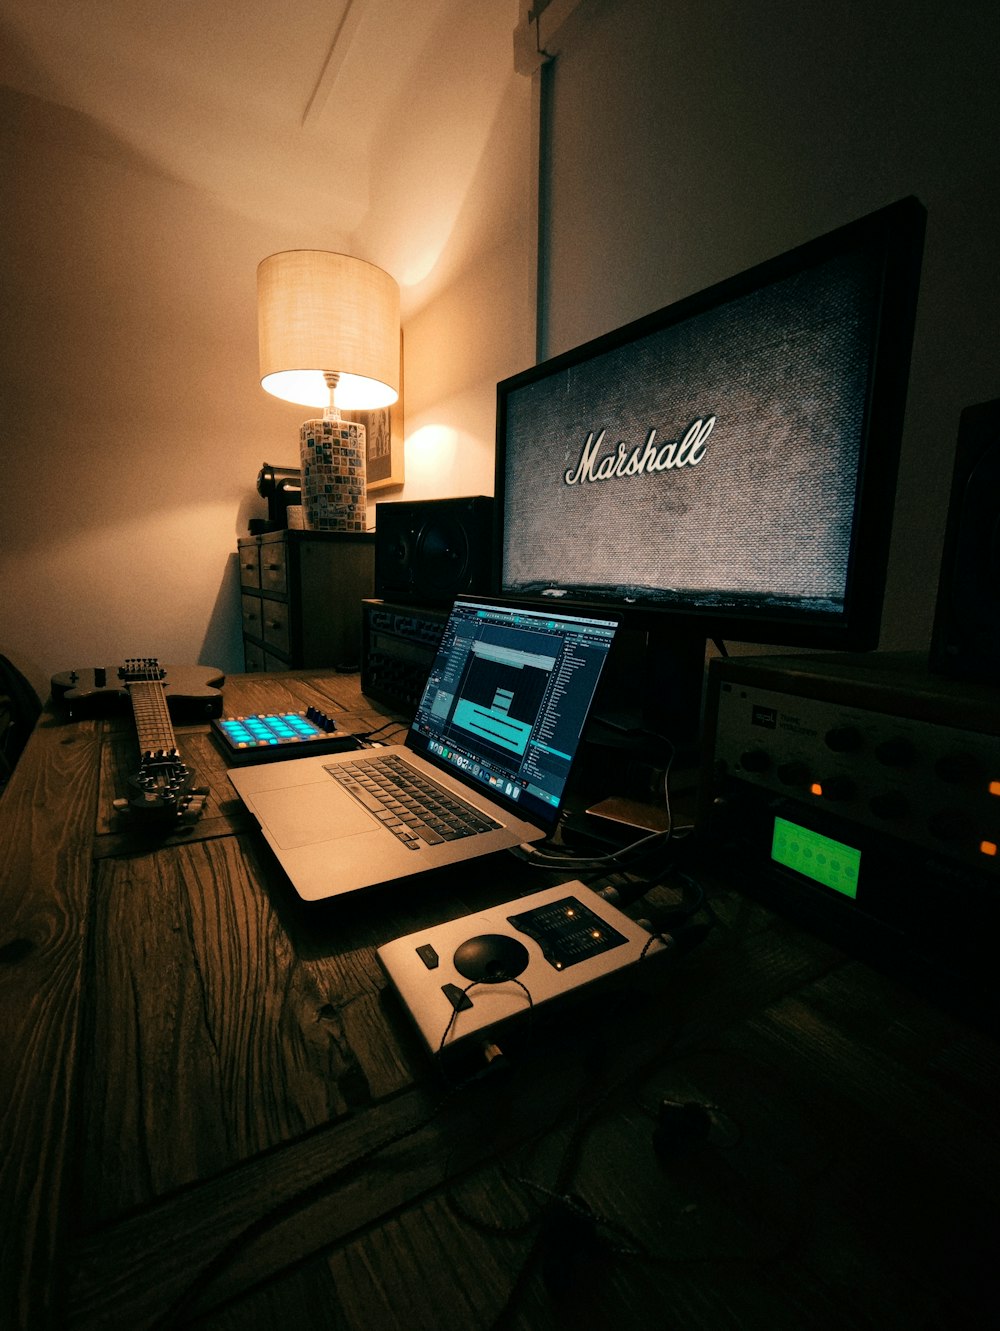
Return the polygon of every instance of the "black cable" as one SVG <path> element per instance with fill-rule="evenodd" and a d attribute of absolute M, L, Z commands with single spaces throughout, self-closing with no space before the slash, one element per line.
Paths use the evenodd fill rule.
<path fill-rule="evenodd" d="M 667 827 L 653 832 L 615 851 L 596 856 L 579 856 L 569 852 L 558 851 L 551 854 L 547 847 L 535 846 L 528 843 L 510 849 L 514 854 L 530 865 L 543 868 L 562 867 L 591 870 L 627 868 L 627 857 L 660 844 L 667 845 L 674 833 L 669 784 L 671 768 L 676 751 L 672 743 L 665 737 L 650 731 L 627 731 L 611 722 L 601 722 L 610 728 L 617 729 L 625 733 L 645 733 L 669 745 L 670 752 L 663 775 L 663 790 L 667 819 Z"/>
<path fill-rule="evenodd" d="M 519 979 L 515 976 L 507 974 L 486 980 L 473 980 L 460 991 L 462 999 L 473 989 L 482 984 L 508 983 L 514 983 L 524 992 L 528 1003 L 528 1015 L 530 1020 L 534 1010 L 534 999 L 528 987 Z M 445 1049 L 447 1039 L 459 1015 L 460 1010 L 460 1002 L 454 1002 L 452 1012 L 442 1034 L 437 1050 L 438 1056 L 442 1055 Z M 455 1084 L 454 1089 L 459 1089 L 477 1078 L 473 1076 Z M 444 1076 L 444 1061 L 439 1065 Z"/>
<path fill-rule="evenodd" d="M 568 1206 L 571 1211 L 587 1204 L 568 1195 L 572 1180 L 578 1168 L 587 1136 L 610 1100 L 637 1076 L 648 1076 L 650 1064 L 658 1062 L 678 1034 L 675 1029 L 670 1032 L 667 1042 L 637 1069 L 630 1070 L 605 1087 L 585 1110 L 581 1105 L 582 1097 L 578 1097 L 565 1106 L 576 1110 L 576 1120 L 559 1160 L 551 1187 L 547 1188 L 523 1177 L 507 1175 L 522 1186 L 543 1192 L 555 1202 L 540 1210 L 536 1218 L 539 1230 L 517 1273 L 503 1306 L 491 1324 L 491 1331 L 500 1331 L 515 1309 L 521 1293 L 539 1262 L 544 1262 L 544 1246 L 549 1236 L 542 1222 L 558 1206 Z M 592 1067 L 585 1071 L 585 1085 L 599 1084 L 600 1079 Z M 561 1114 L 538 1135 L 547 1136 L 557 1129 Z M 600 1047 L 599 1043 L 594 1044 L 595 1053 Z"/>
<path fill-rule="evenodd" d="M 785 1225 L 757 1250 L 744 1253 L 705 1252 L 670 1256 L 652 1251 L 640 1236 L 619 1221 L 594 1211 L 583 1197 L 571 1191 L 587 1139 L 608 1101 L 629 1082 L 649 1075 L 651 1059 L 643 1067 L 627 1074 L 600 1096 L 578 1122 L 564 1150 L 551 1188 L 528 1177 L 509 1175 L 517 1184 L 548 1197 L 550 1205 L 535 1218 L 540 1229 L 514 1280 L 504 1304 L 491 1324 L 491 1331 L 498 1331 L 509 1320 L 529 1279 L 540 1262 L 550 1290 L 559 1295 L 549 1272 L 562 1272 L 567 1255 L 578 1256 L 582 1246 L 586 1275 L 592 1289 L 597 1261 L 603 1256 L 633 1258 L 661 1271 L 718 1264 L 729 1266 L 767 1266 L 788 1256 L 802 1239 L 807 1206 L 816 1186 L 829 1173 L 837 1158 L 834 1150 L 796 1190 Z M 694 1127 L 677 1149 L 734 1149 L 743 1141 L 743 1127 L 718 1105 L 705 1101 L 662 1101 L 660 1107 L 678 1111 L 677 1122 Z M 546 1246 L 555 1244 L 557 1261 L 546 1266 Z M 571 1274 L 560 1281 L 569 1292 L 579 1287 Z M 674 1061 L 704 1051 L 687 1050 L 676 1055 Z M 672 1153 L 659 1151 L 661 1163 L 668 1163 Z M 721 1126 L 721 1137 L 711 1138 L 715 1126 Z M 660 1050 L 653 1058 L 658 1059 L 666 1050 Z"/>
<path fill-rule="evenodd" d="M 665 829 L 651 833 L 616 851 L 594 856 L 577 855 L 557 847 L 551 854 L 548 849 L 527 843 L 510 848 L 510 852 L 532 867 L 551 868 L 569 867 L 587 869 L 613 869 L 626 867 L 627 857 L 644 849 L 666 844 L 670 837 L 670 831 Z"/>
<path fill-rule="evenodd" d="M 429 1113 L 416 1123 L 392 1134 L 357 1157 L 345 1162 L 307 1185 L 246 1225 L 240 1232 L 222 1246 L 163 1313 L 154 1318 L 150 1325 L 152 1331 L 174 1331 L 196 1313 L 192 1309 L 231 1264 L 245 1252 L 248 1246 L 279 1224 L 300 1212 L 325 1196 L 335 1184 L 358 1169 L 369 1164 L 384 1151 L 421 1131 L 438 1117 L 464 1085 L 449 1088 Z"/>
<path fill-rule="evenodd" d="M 403 733 L 407 732 L 408 727 L 399 722 L 389 720 L 382 725 L 372 730 L 356 736 L 365 743 L 370 743 L 373 737 L 380 735 L 384 731 L 392 729 Z"/>

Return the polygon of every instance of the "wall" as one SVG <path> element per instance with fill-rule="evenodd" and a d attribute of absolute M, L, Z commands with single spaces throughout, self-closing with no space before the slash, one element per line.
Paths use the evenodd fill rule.
<path fill-rule="evenodd" d="M 431 280 L 440 279 L 436 292 L 405 321 L 405 485 L 402 492 L 385 496 L 409 500 L 493 493 L 496 383 L 534 362 L 534 298 L 531 145 L 532 118 L 530 81 L 512 73 L 484 152 Z"/>
<path fill-rule="evenodd" d="M 129 655 L 154 655 L 178 665 L 208 660 L 229 670 L 240 667 L 235 540 L 244 530 L 260 463 L 287 460 L 288 410 L 257 389 L 255 268 L 261 256 L 294 241 L 227 209 L 226 204 L 168 176 L 85 117 L 4 89 L 1 140 L 4 179 L 18 184 L 4 193 L 4 311 L 0 340 L 4 472 L 1 496 L 0 641 L 44 696 L 54 670 L 115 662 Z"/>
<path fill-rule="evenodd" d="M 957 416 L 963 405 L 999 395 L 994 311 L 1000 307 L 1000 183 L 995 151 L 998 17 L 983 0 L 936 8 L 890 0 L 814 5 L 585 0 L 555 70 L 545 315 L 551 354 L 909 192 L 920 194 L 929 210 L 928 240 L 893 549 L 885 645 L 921 645 L 927 641 Z M 292 230 L 238 213 L 220 198 L 172 178 L 94 123 L 42 101 L 0 89 L 0 173 L 18 188 L 0 191 L 5 258 L 0 333 L 0 530 L 0 645 L 44 692 L 52 671 L 140 654 L 241 668 L 234 545 L 250 514 L 264 512 L 253 488 L 260 462 L 294 463 L 300 409 L 271 400 L 257 388 L 254 272 L 260 257 L 293 244 L 336 248 L 407 228 L 406 191 L 375 188 L 364 232 L 341 238 L 313 218 Z M 467 192 L 405 292 L 407 499 L 491 491 L 495 382 L 533 360 L 531 80 L 511 73 L 480 158 L 464 163 Z"/>
<path fill-rule="evenodd" d="M 1000 178 L 997 99 L 1000 10 L 982 0 L 944 5 L 914 5 L 906 0 L 837 0 L 825 5 L 684 0 L 587 0 L 580 25 L 556 62 L 552 90 L 550 207 L 544 301 L 548 353 L 552 355 L 910 193 L 918 195 L 928 209 L 928 231 L 881 646 L 923 648 L 929 640 L 947 492 L 959 414 L 963 406 L 1000 396 L 996 311 L 1000 304 Z"/>
<path fill-rule="evenodd" d="M 0 219 L 5 251 L 0 329 L 0 531 L 0 649 L 26 673 L 44 698 L 52 672 L 148 654 L 175 664 L 210 663 L 229 672 L 242 669 L 236 539 L 246 533 L 248 516 L 267 512 L 254 486 L 261 462 L 296 466 L 301 409 L 270 398 L 258 387 L 255 269 L 262 256 L 295 246 L 352 250 L 392 268 L 393 259 L 366 251 L 364 236 L 338 236 L 318 217 L 306 217 L 293 228 L 240 213 L 222 198 L 178 180 L 86 117 L 0 87 L 0 174 L 17 188 L 2 190 Z M 516 76 L 503 49 L 508 75 L 503 103 L 482 112 L 493 123 L 482 156 L 463 163 L 470 191 L 437 236 L 434 262 L 403 295 L 413 323 L 406 327 L 409 455 L 406 497 L 491 491 L 495 381 L 530 360 L 532 317 L 526 252 L 528 195 L 522 163 L 528 140 L 530 84 Z M 405 211 L 404 198 L 383 198 L 383 207 Z"/>

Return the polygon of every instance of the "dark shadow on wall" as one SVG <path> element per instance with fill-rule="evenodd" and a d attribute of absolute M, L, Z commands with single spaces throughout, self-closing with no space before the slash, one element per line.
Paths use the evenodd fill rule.
<path fill-rule="evenodd" d="M 227 674 L 244 672 L 244 664 L 242 643 L 238 556 L 235 549 L 227 558 L 218 593 L 210 616 L 197 663 L 222 670 Z"/>

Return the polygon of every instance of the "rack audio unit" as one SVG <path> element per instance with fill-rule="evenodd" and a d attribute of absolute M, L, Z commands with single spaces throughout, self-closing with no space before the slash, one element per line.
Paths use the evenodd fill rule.
<path fill-rule="evenodd" d="M 1000 908 L 1000 691 L 984 685 L 960 684 L 929 673 L 926 658 L 915 653 L 716 658 L 709 669 L 706 744 L 697 822 L 699 839 L 708 859 L 723 867 L 730 880 L 876 960 L 897 958 L 947 976 L 971 993 L 992 992 Z"/>
<path fill-rule="evenodd" d="M 361 687 L 364 694 L 384 702 L 403 713 L 412 714 L 418 702 L 442 637 L 448 614 L 447 610 L 393 603 L 381 600 L 362 600 L 362 642 Z"/>

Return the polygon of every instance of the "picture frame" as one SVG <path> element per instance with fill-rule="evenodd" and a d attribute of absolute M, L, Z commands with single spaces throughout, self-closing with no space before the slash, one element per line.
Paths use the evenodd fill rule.
<path fill-rule="evenodd" d="M 364 425 L 366 430 L 366 488 L 368 493 L 403 487 L 404 481 L 404 417 L 402 339 L 401 334 L 400 361 L 400 388 L 398 400 L 389 408 L 372 411 L 344 411 L 344 418 Z"/>

